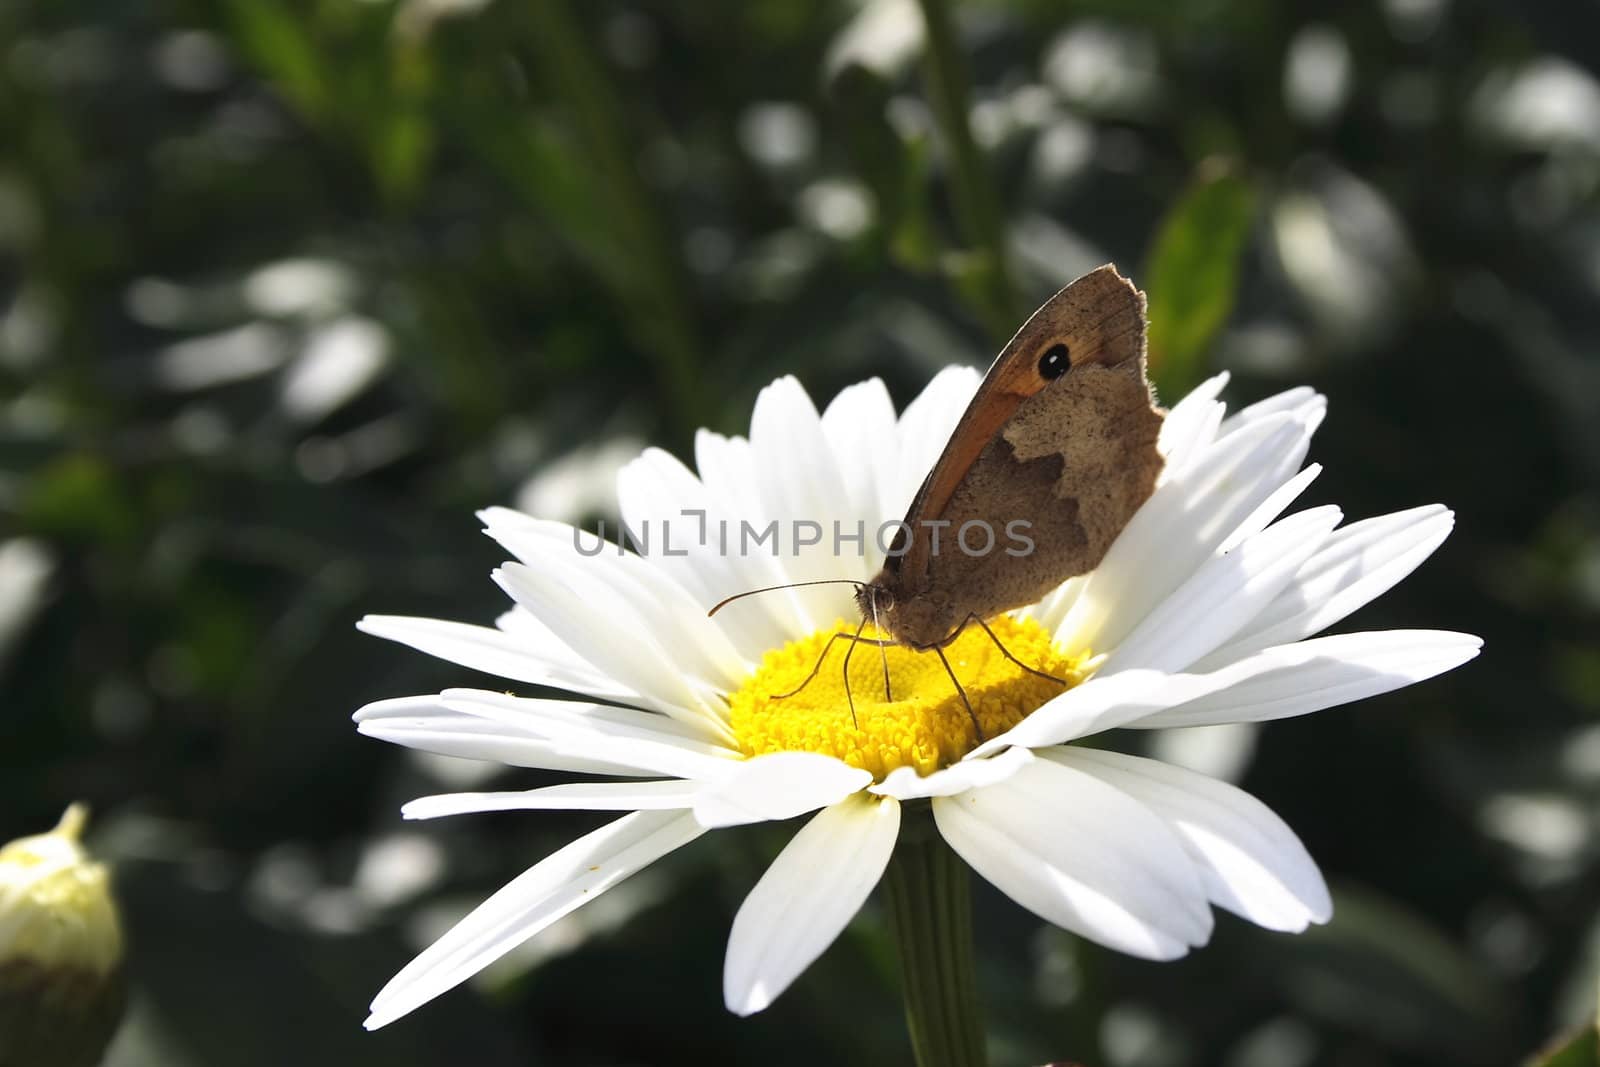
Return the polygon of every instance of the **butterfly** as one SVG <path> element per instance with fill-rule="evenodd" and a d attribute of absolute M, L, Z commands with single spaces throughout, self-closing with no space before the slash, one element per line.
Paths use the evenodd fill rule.
<path fill-rule="evenodd" d="M 898 645 L 939 654 L 976 727 L 977 719 L 943 652 L 970 624 L 984 627 L 997 614 L 1033 603 L 1071 577 L 1093 571 L 1128 521 L 1151 493 L 1164 464 L 1157 443 L 1164 413 L 1156 404 L 1146 369 L 1146 298 L 1129 280 L 1107 264 L 1069 283 L 1030 316 L 995 359 L 913 499 L 877 574 L 867 583 L 855 583 L 861 626 L 833 637 L 852 641 L 845 659 L 847 696 L 849 658 L 856 644 Z M 804 683 L 815 677 L 833 644 L 831 639 Z M 884 637 L 862 637 L 869 621 Z"/>
<path fill-rule="evenodd" d="M 948 646 L 968 624 L 1035 602 L 1067 579 L 1094 569 L 1129 519 L 1151 493 L 1164 463 L 1156 445 L 1163 417 L 1146 376 L 1146 296 L 1108 264 L 1072 282 L 1041 306 L 1001 350 L 911 503 L 879 573 L 856 592 L 860 613 L 896 642 L 918 650 Z M 1025 532 L 1026 548 L 1001 543 L 1000 531 Z"/>

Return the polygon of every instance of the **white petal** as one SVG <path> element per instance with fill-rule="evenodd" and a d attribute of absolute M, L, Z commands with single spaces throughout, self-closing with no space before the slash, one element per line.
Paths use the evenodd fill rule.
<path fill-rule="evenodd" d="M 736 502 L 754 500 L 753 462 L 749 459 L 748 440 L 739 436 L 727 436 L 702 428 L 696 431 L 694 445 L 694 467 L 702 483 L 711 491 L 726 498 L 727 510 L 734 512 L 746 510 Z"/>
<path fill-rule="evenodd" d="M 1143 617 L 1192 574 L 1251 513 L 1300 468 L 1314 423 L 1281 414 L 1258 420 L 1206 447 L 1188 468 L 1161 485 L 1129 521 L 1097 569 L 1088 576 L 1083 589 L 1055 637 L 1066 647 L 1108 650 L 1115 647 Z"/>
<path fill-rule="evenodd" d="M 1080 575 L 1067 580 L 1043 597 L 1038 603 L 1020 609 L 1012 614 L 1020 618 L 1032 618 L 1047 631 L 1053 633 L 1057 631 L 1069 613 L 1083 587 L 1085 576 Z"/>
<path fill-rule="evenodd" d="M 710 828 L 790 818 L 837 802 L 862 789 L 872 781 L 871 774 L 835 758 L 816 753 L 794 751 L 761 755 L 734 765 L 734 771 L 698 795 L 693 812 L 701 825 Z"/>
<path fill-rule="evenodd" d="M 1277 519 L 1304 491 L 1321 474 L 1322 466 L 1313 462 L 1276 490 L 1234 529 L 1218 548 L 1218 552 L 1228 552 L 1242 542 L 1260 532 Z"/>
<path fill-rule="evenodd" d="M 750 441 L 761 476 L 758 486 L 764 516 L 777 522 L 782 565 L 792 583 L 842 579 L 863 581 L 869 577 L 865 552 L 835 541 L 836 536 L 851 536 L 860 531 L 863 545 L 873 534 L 863 516 L 851 513 L 841 491 L 843 481 L 814 405 L 796 380 L 788 376 L 774 382 L 759 393 L 752 416 Z M 850 586 L 825 585 L 789 590 L 808 629 L 820 628 L 841 617 L 854 616 Z"/>
<path fill-rule="evenodd" d="M 538 863 L 491 896 L 397 974 L 374 999 L 366 1026 L 368 1030 L 384 1026 L 450 989 L 562 917 L 665 854 L 695 839 L 705 831 L 688 815 L 680 812 L 639 812 L 617 820 L 581 838 Z"/>
<path fill-rule="evenodd" d="M 1278 597 L 1222 647 L 1209 654 L 1200 666 L 1208 669 L 1237 659 L 1265 647 L 1291 642 L 1320 632 L 1387 591 L 1424 561 L 1448 537 L 1454 522 L 1453 513 L 1437 504 L 1356 522 L 1334 532 L 1303 565 Z"/>
<path fill-rule="evenodd" d="M 727 550 L 747 573 L 739 588 L 731 588 L 723 595 L 791 583 L 787 561 L 768 529 L 776 520 L 767 513 L 761 487 L 767 476 L 760 466 L 751 442 L 741 437 L 728 438 L 702 430 L 696 436 L 697 465 L 715 512 L 728 517 Z M 814 629 L 800 590 L 769 591 L 760 595 L 764 607 L 784 627 L 787 638 L 798 638 Z M 719 531 L 718 551 L 724 551 Z"/>
<path fill-rule="evenodd" d="M 1162 478 L 1169 477 L 1172 471 L 1183 469 L 1200 449 L 1212 442 L 1223 417 L 1224 407 L 1217 399 L 1229 379 L 1228 372 L 1222 372 L 1199 384 L 1166 413 L 1158 438 L 1158 448 L 1165 460 Z"/>
<path fill-rule="evenodd" d="M 568 783 L 528 790 L 445 794 L 419 798 L 403 805 L 402 814 L 406 819 L 426 819 L 459 814 L 520 810 L 590 810 L 601 811 L 680 810 L 692 807 L 695 795 L 704 786 L 696 782 L 675 779 L 653 781 Z"/>
<path fill-rule="evenodd" d="M 701 780 L 717 780 L 727 775 L 742 762 L 735 751 L 710 741 L 662 715 L 637 710 L 513 696 L 484 690 L 446 690 L 439 698 L 447 709 L 491 720 L 546 743 L 556 753 L 604 760 L 654 774 Z"/>
<path fill-rule="evenodd" d="M 437 697 L 443 706 L 508 724 L 529 735 L 545 739 L 561 737 L 587 738 L 592 735 L 616 736 L 670 744 L 696 753 L 723 758 L 740 758 L 738 750 L 707 736 L 698 724 L 684 723 L 657 712 L 562 699 L 520 697 L 506 692 L 458 687 L 445 690 Z"/>
<path fill-rule="evenodd" d="M 720 512 L 708 489 L 678 460 L 662 450 L 650 448 L 618 472 L 618 501 L 623 521 L 631 531 L 651 530 L 649 562 L 688 592 L 702 614 L 729 595 L 782 583 L 787 578 L 775 559 L 760 553 L 739 553 L 739 516 Z M 756 596 L 743 599 L 717 613 L 716 624 L 746 659 L 757 660 L 763 651 L 789 640 L 795 622 L 782 613 L 783 598 Z"/>
<path fill-rule="evenodd" d="M 1476 657 L 1483 641 L 1471 635 L 1442 631 L 1390 630 L 1337 635 L 1272 647 L 1203 677 L 1216 679 L 1237 678 L 1236 682 L 1125 725 L 1140 728 L 1207 725 L 1219 723 L 1263 721 L 1300 715 L 1385 693 L 1443 673 Z"/>
<path fill-rule="evenodd" d="M 620 597 L 590 589 L 591 597 L 581 596 L 553 576 L 511 562 L 493 572 L 494 579 L 517 603 L 563 634 L 581 654 L 640 695 L 637 702 L 684 721 L 701 723 L 708 729 L 715 729 L 720 718 L 657 642 Z"/>
<path fill-rule="evenodd" d="M 1047 757 L 1088 772 L 1134 797 L 1167 821 L 1183 839 L 1200 870 L 1211 901 L 1269 930 L 1300 932 L 1310 923 L 1325 923 L 1333 912 L 1330 896 L 1320 872 L 1295 833 L 1263 803 L 1236 787 L 1200 774 L 1151 760 L 1112 752 L 1076 747 L 1048 750 Z"/>
<path fill-rule="evenodd" d="M 748 440 L 742 437 L 726 437 L 703 429 L 696 432 L 695 441 L 695 466 L 701 480 L 717 505 L 717 510 L 731 516 L 754 517 L 759 513 L 759 472 Z"/>
<path fill-rule="evenodd" d="M 968 367 L 947 367 L 938 373 L 904 411 L 898 425 L 898 471 L 890 480 L 885 520 L 898 520 L 906 513 L 915 494 L 937 460 L 961 416 L 971 401 L 981 379 L 977 371 Z"/>
<path fill-rule="evenodd" d="M 968 760 L 985 758 L 1008 746 L 1035 748 L 1062 743 L 1112 729 L 1233 684 L 1234 675 L 1170 674 L 1162 671 L 1134 669 L 1110 675 L 1098 675 L 1045 703 L 1011 730 L 978 746 L 968 755 Z"/>
<path fill-rule="evenodd" d="M 1326 506 L 1293 515 L 1244 540 L 1231 551 L 1210 557 L 1194 574 L 1144 618 L 1102 664 L 1100 671 L 1104 675 L 1130 666 L 1178 672 L 1230 638 L 1285 589 L 1305 560 L 1319 547 L 1342 517 L 1337 507 Z"/>
<path fill-rule="evenodd" d="M 382 721 L 386 719 L 417 718 L 433 716 L 444 712 L 438 695 L 426 695 L 391 698 L 373 702 L 363 706 L 352 715 L 352 720 L 359 725 L 368 721 Z"/>
<path fill-rule="evenodd" d="M 438 696 L 394 698 L 369 704 L 358 711 L 355 717 L 361 734 L 413 749 L 519 767 L 598 774 L 647 776 L 655 772 L 625 764 L 599 759 L 590 754 L 556 750 L 555 746 L 518 728 L 445 708 Z"/>
<path fill-rule="evenodd" d="M 563 523 L 535 519 L 509 509 L 493 508 L 480 512 L 488 533 L 520 559 L 532 578 L 543 586 L 562 585 L 581 601 L 590 604 L 592 615 L 615 620 L 616 628 L 634 630 L 634 641 L 647 640 L 657 645 L 680 673 L 692 675 L 720 687 L 735 684 L 747 674 L 747 665 L 717 624 L 706 616 L 711 605 L 694 596 L 661 569 L 640 556 Z M 563 636 L 569 632 L 547 617 L 544 621 Z M 660 530 L 654 532 L 654 546 L 660 548 Z"/>
<path fill-rule="evenodd" d="M 1146 752 L 1152 758 L 1231 783 L 1238 783 L 1253 761 L 1263 727 L 1261 723 L 1228 723 L 1192 728 L 1173 728 L 1151 731 Z"/>
<path fill-rule="evenodd" d="M 1082 771 L 1047 760 L 1035 760 L 1003 783 L 932 801 L 937 827 L 951 846 L 973 869 L 1023 906 L 1047 920 L 1097 942 L 1142 958 L 1175 959 L 1208 939 L 1213 925 L 1203 884 L 1180 838 L 1163 820 L 1123 792 Z"/>
<path fill-rule="evenodd" d="M 885 499 L 888 479 L 886 472 L 897 469 L 898 438 L 893 403 L 882 381 L 875 378 L 843 389 L 821 414 L 821 426 L 842 479 L 846 514 L 867 520 L 869 534 L 875 532 L 877 525 L 891 516 L 886 512 Z M 867 573 L 875 572 L 882 562 L 883 553 L 875 547 L 877 538 L 870 535 L 867 539 Z"/>
<path fill-rule="evenodd" d="M 1222 424 L 1219 431 L 1219 436 L 1231 433 L 1245 424 L 1273 415 L 1286 412 L 1306 412 L 1325 404 L 1325 398 L 1307 386 L 1298 386 L 1271 396 L 1241 409 Z"/>
<path fill-rule="evenodd" d="M 650 612 L 653 619 L 669 619 L 679 614 L 686 616 L 704 615 L 704 605 L 681 584 L 648 563 L 633 545 L 635 539 L 646 543 L 649 551 L 660 551 L 664 544 L 674 548 L 693 546 L 697 539 L 680 531 L 664 543 L 659 526 L 628 530 L 625 546 L 561 522 L 537 518 L 509 508 L 491 507 L 478 512 L 486 533 L 531 568 L 563 574 L 573 567 L 604 587 L 643 601 L 641 608 Z"/>
<path fill-rule="evenodd" d="M 724 968 L 724 998 L 729 1010 L 743 1017 L 763 1010 L 839 936 L 879 881 L 893 851 L 900 824 L 899 802 L 856 796 L 822 810 L 798 832 L 745 899 L 733 923 Z"/>
<path fill-rule="evenodd" d="M 860 516 L 836 514 L 840 478 L 813 403 L 794 378 L 780 378 L 760 392 L 750 422 L 750 440 L 701 433 L 696 439 L 696 456 L 717 513 L 728 516 L 728 551 L 746 572 L 741 589 L 729 589 L 722 595 L 815 579 L 859 579 L 867 561 L 860 557 L 839 560 L 831 553 L 834 518 L 856 520 Z M 850 612 L 850 589 L 844 585 L 762 592 L 763 607 L 786 628 L 787 637 L 794 638 Z M 821 542 L 799 549 L 797 523 L 817 523 L 805 531 L 807 537 L 821 530 Z"/>
<path fill-rule="evenodd" d="M 533 635 L 508 633 L 492 628 L 427 618 L 369 615 L 356 624 L 360 631 L 397 642 L 467 668 L 530 684 L 551 686 L 607 699 L 628 699 L 636 694 L 588 665 L 566 645 L 553 638 L 542 642 Z"/>
<path fill-rule="evenodd" d="M 991 757 L 968 758 L 926 776 L 919 776 L 914 767 L 902 766 L 890 772 L 883 781 L 869 787 L 869 792 L 903 801 L 907 800 L 952 795 L 973 788 L 996 784 L 1008 778 L 1032 759 L 1032 753 L 1025 747 L 1013 747 Z"/>
<path fill-rule="evenodd" d="M 715 590 L 710 587 L 724 579 L 716 568 L 732 555 L 721 550 L 712 522 L 719 516 L 709 490 L 683 462 L 663 449 L 650 447 L 618 471 L 618 503 L 627 531 L 628 545 L 669 572 L 679 585 L 695 594 L 698 601 Z"/>
<path fill-rule="evenodd" d="M 726 521 L 717 528 L 716 552 L 726 556 L 739 575 L 721 593 L 722 598 L 751 589 L 764 589 L 790 582 L 789 574 L 766 532 L 769 521 L 760 497 L 761 475 L 750 442 L 741 437 L 727 438 L 701 430 L 696 437 L 697 462 L 707 494 L 707 511 Z M 776 622 L 787 640 L 810 631 L 791 591 L 765 593 L 755 598 Z M 726 629 L 739 617 L 732 614 L 726 621 L 719 612 L 718 619 Z"/>

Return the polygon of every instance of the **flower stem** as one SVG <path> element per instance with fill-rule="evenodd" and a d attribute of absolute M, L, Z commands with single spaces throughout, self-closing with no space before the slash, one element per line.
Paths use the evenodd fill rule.
<path fill-rule="evenodd" d="M 917 1067 L 985 1067 L 983 1027 L 974 964 L 968 869 L 937 833 L 929 811 L 914 815 L 909 811 L 885 878 L 886 899 L 898 950 L 907 1022 Z"/>

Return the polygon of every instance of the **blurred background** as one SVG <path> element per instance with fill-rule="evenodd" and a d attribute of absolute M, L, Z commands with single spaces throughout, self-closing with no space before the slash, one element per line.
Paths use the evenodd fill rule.
<path fill-rule="evenodd" d="M 818 398 L 876 374 L 903 405 L 946 362 L 985 363 L 1029 309 L 1080 271 L 1113 260 L 1151 294 L 1153 370 L 1167 402 L 1224 367 L 1234 403 L 1307 382 L 1332 398 L 1311 457 L 1327 468 L 1308 496 L 1358 517 L 1438 500 L 1458 510 L 1457 532 L 1420 571 L 1345 627 L 1440 626 L 1484 635 L 1480 660 L 1417 688 L 1298 721 L 1152 738 L 1157 753 L 1239 781 L 1295 826 L 1336 887 L 1335 922 L 1297 939 L 1221 916 L 1214 945 L 1177 964 L 1147 964 L 1073 941 L 980 884 L 976 899 L 983 987 L 1000 1064 L 1070 1057 L 1109 1067 L 1508 1065 L 1594 1012 L 1600 920 L 1600 6 L 1558 0 L 1374 0 L 1370 3 L 894 0 L 693 4 L 648 0 L 83 0 L 0 4 L 0 840 L 47 829 L 75 798 L 94 805 L 93 849 L 116 864 L 129 941 L 131 1008 L 110 1065 L 907 1063 L 891 943 L 873 908 L 771 1011 L 743 1022 L 721 1008 L 720 969 L 729 918 L 784 834 L 726 832 L 657 864 L 469 985 L 373 1036 L 360 1031 L 366 1001 L 411 954 L 494 887 L 600 820 L 580 815 L 506 815 L 404 824 L 399 803 L 441 789 L 538 785 L 538 775 L 406 753 L 357 736 L 347 718 L 364 701 L 495 681 L 355 633 L 367 611 L 489 621 L 504 607 L 473 509 L 500 502 L 584 524 L 610 514 L 613 470 L 648 442 L 685 454 L 696 426 L 741 433 L 759 387 L 791 372 Z"/>

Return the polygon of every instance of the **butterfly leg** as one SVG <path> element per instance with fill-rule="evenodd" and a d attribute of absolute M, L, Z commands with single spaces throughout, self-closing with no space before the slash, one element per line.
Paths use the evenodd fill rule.
<path fill-rule="evenodd" d="M 879 644 L 884 686 L 884 695 L 885 703 L 892 703 L 893 701 L 890 685 L 890 675 L 886 652 L 887 644 Z"/>
<path fill-rule="evenodd" d="M 855 649 L 862 639 L 860 635 L 866 623 L 864 616 L 852 636 L 850 645 L 845 654 L 842 667 L 842 673 L 843 683 L 851 716 L 853 728 L 859 729 L 850 683 L 849 674 L 850 659 Z"/>
<path fill-rule="evenodd" d="M 971 721 L 975 730 L 977 740 L 980 744 L 986 740 L 986 736 L 967 695 L 956 676 L 941 646 L 935 645 L 931 649 L 936 653 L 954 686 Z"/>
<path fill-rule="evenodd" d="M 844 686 L 850 708 L 853 726 L 858 726 L 848 674 L 849 662 L 855 646 L 863 643 L 883 648 L 894 643 L 891 641 L 861 637 L 861 632 L 865 625 L 865 618 L 854 632 L 839 631 L 831 635 L 813 667 L 804 680 L 792 690 L 781 694 L 771 694 L 768 699 L 779 700 L 794 696 L 800 692 L 815 679 L 836 640 L 843 639 L 850 641 L 850 647 L 845 656 L 843 667 L 843 676 Z M 885 659 L 886 687 L 887 685 L 887 663 Z"/>
<path fill-rule="evenodd" d="M 881 652 L 894 642 L 881 639 L 864 638 L 859 635 L 865 624 L 865 619 L 850 636 L 851 646 L 845 656 L 843 668 L 843 682 L 850 708 L 853 727 L 858 727 L 848 671 L 850 659 L 855 647 L 860 644 L 876 645 Z M 883 655 L 886 701 L 888 700 L 888 671 L 886 654 Z"/>
<path fill-rule="evenodd" d="M 834 643 L 841 638 L 849 639 L 854 636 L 848 631 L 839 631 L 830 636 L 812 669 L 801 683 L 790 691 L 780 694 L 769 694 L 769 699 L 779 700 L 794 696 L 807 687 L 819 672 Z"/>
<path fill-rule="evenodd" d="M 893 703 L 890 682 L 890 674 L 886 651 L 887 642 L 879 642 L 880 656 L 882 668 L 884 687 L 884 697 L 885 703 Z M 876 596 L 874 594 L 870 600 L 872 618 L 875 630 L 882 632 L 878 619 L 877 602 Z"/>
<path fill-rule="evenodd" d="M 975 613 L 970 613 L 966 621 L 975 622 L 981 627 L 1005 658 L 1020 668 L 1039 677 L 1053 681 L 1064 686 L 1068 684 L 1067 680 L 1029 666 L 1017 659 L 1004 645 L 984 620 Z M 965 626 L 966 622 L 948 639 L 953 640 Z"/>

